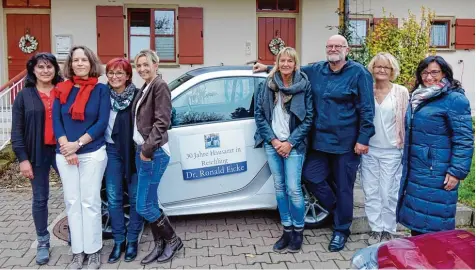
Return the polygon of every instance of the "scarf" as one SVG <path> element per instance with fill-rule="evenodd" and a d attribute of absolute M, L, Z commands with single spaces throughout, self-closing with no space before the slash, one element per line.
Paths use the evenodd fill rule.
<path fill-rule="evenodd" d="M 272 112 L 273 108 L 276 104 L 277 98 L 276 94 L 280 94 L 283 96 L 282 103 L 283 108 L 287 111 L 285 104 L 290 102 L 289 111 L 296 115 L 301 122 L 306 115 L 305 96 L 305 92 L 308 82 L 307 76 L 303 73 L 297 70 L 293 75 L 292 85 L 285 87 L 282 81 L 281 75 L 277 72 L 272 77 L 268 79 L 262 101 L 264 114 L 267 120 L 271 119 Z"/>
<path fill-rule="evenodd" d="M 438 84 L 427 87 L 420 85 L 418 87 L 415 91 L 413 91 L 411 98 L 411 102 L 412 110 L 414 110 L 423 102 L 429 99 L 438 95 L 446 88 L 444 87 L 449 85 L 449 81 L 445 78 L 443 78 Z"/>
<path fill-rule="evenodd" d="M 59 99 L 61 104 L 65 104 L 70 93 L 75 84 L 79 85 L 80 87 L 79 91 L 74 101 L 69 110 L 69 114 L 70 113 L 73 120 L 77 120 L 84 121 L 84 116 L 85 108 L 88 101 L 91 93 L 94 89 L 98 81 L 98 78 L 89 78 L 86 80 L 81 79 L 80 77 L 74 76 L 71 80 L 67 80 L 63 82 L 58 83 L 56 87 L 57 89 L 56 93 L 56 97 Z"/>
<path fill-rule="evenodd" d="M 110 90 L 111 108 L 114 112 L 117 112 L 126 109 L 131 103 L 134 97 L 135 92 L 136 90 L 136 86 L 132 83 L 130 83 L 124 90 L 124 91 L 120 94 L 113 90 L 111 86 L 109 85 L 108 85 Z"/>

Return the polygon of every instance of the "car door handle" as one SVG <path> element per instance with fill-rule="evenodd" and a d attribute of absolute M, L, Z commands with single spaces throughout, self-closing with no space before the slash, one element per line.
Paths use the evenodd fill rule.
<path fill-rule="evenodd" d="M 14 58 L 12 56 L 8 56 L 7 59 L 10 60 Z"/>

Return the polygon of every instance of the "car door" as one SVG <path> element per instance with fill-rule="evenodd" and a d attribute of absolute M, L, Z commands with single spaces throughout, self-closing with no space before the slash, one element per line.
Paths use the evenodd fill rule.
<path fill-rule="evenodd" d="M 161 181 L 159 191 L 159 202 L 164 207 L 195 199 L 229 194 L 244 188 L 250 184 L 258 173 L 266 164 L 266 157 L 262 148 L 254 149 L 254 135 L 256 128 L 254 117 L 254 95 L 264 78 L 253 76 L 227 76 L 206 79 L 191 86 L 173 99 L 172 104 L 175 111 L 172 128 L 169 132 L 169 145 L 172 153 L 169 165 Z"/>

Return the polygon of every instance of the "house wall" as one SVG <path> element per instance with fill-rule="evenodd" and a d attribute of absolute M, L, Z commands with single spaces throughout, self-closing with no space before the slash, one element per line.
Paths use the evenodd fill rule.
<path fill-rule="evenodd" d="M 475 0 L 455 0 L 451 1 L 443 0 L 400 0 L 397 5 L 394 0 L 381 0 L 377 1 L 367 0 L 359 0 L 355 1 L 350 1 L 350 13 L 361 13 L 372 14 L 376 17 L 383 17 L 383 12 L 382 8 L 385 7 L 386 14 L 392 13 L 398 19 L 401 26 L 403 22 L 402 18 L 408 18 L 408 9 L 419 18 L 421 13 L 419 8 L 424 7 L 430 8 L 434 11 L 436 16 L 454 16 L 457 18 L 475 18 Z M 455 78 L 461 81 L 466 92 L 466 96 L 470 99 L 473 116 L 475 111 L 475 52 L 474 49 L 468 50 L 437 51 L 437 55 L 441 56 L 452 66 Z M 464 62 L 459 63 L 460 59 Z"/>
<path fill-rule="evenodd" d="M 206 0 L 124 0 L 117 0 L 111 3 L 106 0 L 51 0 L 51 6 L 52 12 L 51 16 L 53 39 L 55 34 L 73 34 L 73 44 L 83 44 L 96 51 L 97 46 L 96 31 L 96 5 L 158 4 L 173 4 L 185 7 L 203 7 L 204 17 L 204 66 L 221 65 L 242 65 L 257 58 L 256 46 L 257 42 L 256 5 L 255 0 L 226 1 Z M 165 81 L 171 81 L 188 70 L 197 68 L 202 65 L 183 65 L 179 67 L 167 68 L 163 66 L 160 70 Z M 245 55 L 245 41 L 251 41 L 251 55 Z M 143 82 L 138 76 L 134 76 L 134 82 L 139 85 Z"/>
<path fill-rule="evenodd" d="M 0 86 L 7 82 L 7 67 L 5 62 L 4 59 L 6 59 L 6 47 L 7 43 L 6 38 L 2 38 L 6 37 L 6 29 L 3 12 L 3 8 L 1 4 L 0 5 L 0 32 L 3 33 L 2 36 L 0 40 Z"/>

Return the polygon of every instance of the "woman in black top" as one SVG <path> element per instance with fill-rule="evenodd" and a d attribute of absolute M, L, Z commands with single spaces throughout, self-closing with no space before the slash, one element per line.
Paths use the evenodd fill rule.
<path fill-rule="evenodd" d="M 54 88 L 57 83 L 63 80 L 60 74 L 60 69 L 55 57 L 49 53 L 40 53 L 31 57 L 27 63 L 27 73 L 25 86 L 16 97 L 13 106 L 11 139 L 13 150 L 20 163 L 20 170 L 22 175 L 30 179 L 33 192 L 32 214 L 36 230 L 38 243 L 36 261 L 40 265 L 46 264 L 49 260 L 50 235 L 47 229 L 48 220 L 49 174 L 51 166 L 57 171 L 55 159 L 55 152 L 56 142 L 53 131 L 52 120 L 52 108 L 55 95 Z"/>

